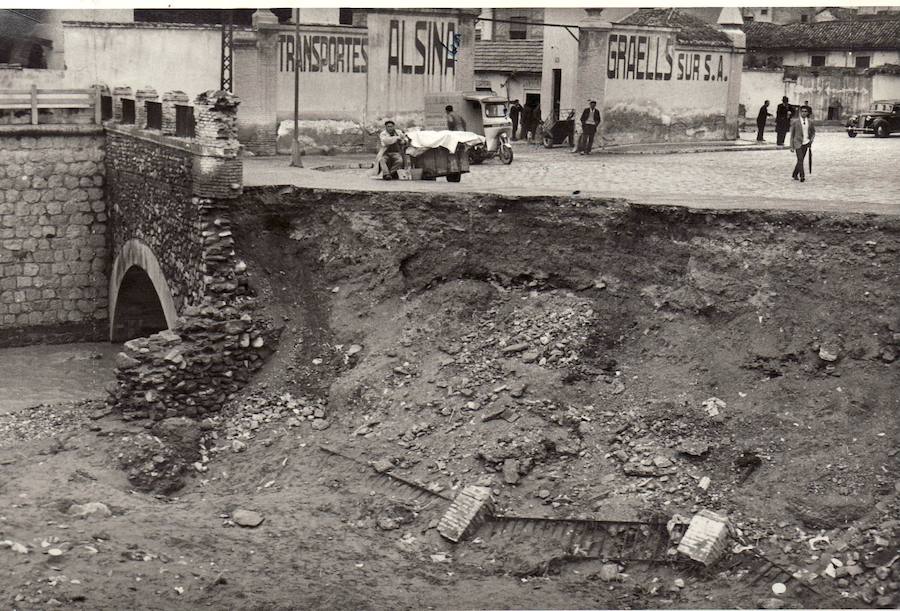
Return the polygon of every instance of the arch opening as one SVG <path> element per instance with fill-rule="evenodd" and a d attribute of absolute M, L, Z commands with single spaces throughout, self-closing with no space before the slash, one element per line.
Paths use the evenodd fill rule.
<path fill-rule="evenodd" d="M 131 266 L 126 272 L 122 279 L 118 292 L 110 339 L 114 342 L 124 342 L 139 337 L 144 337 L 168 328 L 165 312 L 152 280 L 145 270 L 137 266 Z"/>

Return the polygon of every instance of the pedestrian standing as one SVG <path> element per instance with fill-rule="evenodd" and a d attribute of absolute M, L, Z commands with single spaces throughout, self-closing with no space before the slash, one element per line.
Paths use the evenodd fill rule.
<path fill-rule="evenodd" d="M 530 117 L 530 124 L 528 130 L 528 142 L 534 144 L 541 121 L 541 108 L 539 102 L 532 110 Z"/>
<path fill-rule="evenodd" d="M 509 115 L 512 122 L 512 140 L 517 140 L 518 127 L 523 108 L 518 99 L 514 99 L 510 108 Z"/>
<path fill-rule="evenodd" d="M 807 113 L 807 115 L 811 120 L 813 115 L 811 106 L 809 105 L 809 101 L 805 100 L 803 104 L 800 108 L 802 109 L 806 109 Z"/>
<path fill-rule="evenodd" d="M 455 113 L 452 105 L 447 105 L 445 108 L 447 125 L 447 129 L 451 131 L 467 131 L 466 121 L 459 115 Z"/>
<path fill-rule="evenodd" d="M 522 110 L 521 117 L 521 132 L 520 139 L 525 140 L 527 137 L 527 130 L 530 122 L 533 109 L 530 105 L 525 105 Z"/>
<path fill-rule="evenodd" d="M 790 124 L 793 114 L 787 97 L 783 96 L 781 105 L 780 103 L 776 110 L 776 124 L 775 124 L 777 139 L 777 145 L 783 147 L 786 135 L 790 128 Z"/>
<path fill-rule="evenodd" d="M 807 153 L 810 149 L 815 137 L 815 127 L 806 108 L 801 106 L 800 111 L 800 117 L 792 121 L 790 131 L 790 143 L 791 151 L 796 153 L 796 163 L 792 174 L 792 178 L 801 182 L 805 182 L 804 161 Z"/>
<path fill-rule="evenodd" d="M 596 131 L 601 121 L 600 113 L 596 106 L 596 101 L 592 100 L 589 103 L 589 107 L 585 108 L 581 116 L 580 121 L 582 128 L 582 133 L 579 144 L 580 152 L 581 155 L 590 155 Z"/>
<path fill-rule="evenodd" d="M 760 108 L 757 118 L 757 123 L 758 131 L 756 140 L 759 142 L 764 142 L 763 134 L 767 118 L 772 115 L 767 111 L 770 103 L 769 100 L 765 100 L 764 104 Z"/>

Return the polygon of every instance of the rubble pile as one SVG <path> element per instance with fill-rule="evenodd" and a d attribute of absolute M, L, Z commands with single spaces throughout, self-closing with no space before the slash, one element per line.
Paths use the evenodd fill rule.
<path fill-rule="evenodd" d="M 263 364 L 265 357 L 271 353 L 278 334 L 274 328 L 250 317 L 252 306 L 247 303 L 234 306 L 215 307 L 211 305 L 186 307 L 174 329 L 126 342 L 125 349 L 116 359 L 118 384 L 111 391 L 110 403 L 129 417 L 161 419 L 176 416 L 198 417 L 219 411 Z"/>

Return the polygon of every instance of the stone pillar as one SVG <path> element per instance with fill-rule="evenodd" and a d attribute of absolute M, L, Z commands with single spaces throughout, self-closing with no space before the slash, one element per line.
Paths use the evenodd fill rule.
<path fill-rule="evenodd" d="M 590 100 L 596 100 L 598 108 L 603 112 L 607 77 L 607 48 L 611 24 L 598 18 L 599 11 L 595 9 L 587 9 L 587 16 L 579 24 L 579 33 L 578 54 L 576 75 L 575 100 L 576 116 L 586 106 Z"/>
<path fill-rule="evenodd" d="M 587 15 L 579 24 L 579 34 L 575 91 L 573 105 L 575 109 L 576 145 L 580 134 L 580 122 L 577 120 L 582 109 L 588 106 L 589 100 L 595 100 L 603 120 L 595 138 L 595 146 L 602 147 L 606 126 L 605 115 L 606 111 L 604 103 L 607 83 L 608 43 L 611 24 L 601 19 L 600 14 L 603 9 L 586 9 Z"/>
<path fill-rule="evenodd" d="M 132 89 L 129 87 L 115 87 L 112 92 L 113 104 L 113 121 L 116 123 L 121 123 L 122 119 L 122 98 L 132 98 Z"/>
<path fill-rule="evenodd" d="M 135 94 L 135 125 L 140 129 L 146 129 L 147 125 L 147 118 L 146 101 L 157 101 L 159 97 L 155 89 L 150 87 L 146 87 L 137 90 Z"/>
<path fill-rule="evenodd" d="M 278 27 L 277 17 L 268 10 L 260 9 L 255 12 L 252 19 L 254 29 L 255 45 L 250 46 L 248 41 L 236 40 L 236 66 L 238 71 L 235 90 L 245 102 L 243 106 L 240 121 L 241 140 L 251 152 L 261 155 L 276 155 L 277 123 L 278 35 L 281 31 Z"/>
<path fill-rule="evenodd" d="M 195 142 L 198 147 L 192 165 L 193 179 L 193 194 L 198 197 L 211 198 L 224 198 L 235 197 L 242 192 L 242 163 L 239 156 L 240 146 L 237 137 L 237 109 L 241 99 L 226 91 L 208 91 L 197 96 L 195 103 Z"/>
<path fill-rule="evenodd" d="M 181 91 L 171 91 L 163 94 L 162 99 L 162 133 L 166 135 L 174 135 L 176 128 L 176 105 L 190 105 L 189 95 Z"/>
<path fill-rule="evenodd" d="M 725 113 L 724 139 L 739 139 L 739 108 L 744 55 L 746 51 L 746 36 L 741 28 L 743 21 L 739 10 L 729 11 L 724 8 L 718 22 L 724 31 L 731 39 L 734 47 L 730 55 L 730 67 L 728 75 L 728 89 Z"/>
<path fill-rule="evenodd" d="M 474 79 L 475 28 L 474 23 L 481 9 L 461 9 L 458 14 L 458 27 L 461 41 L 460 50 L 456 60 L 455 70 L 457 91 L 471 91 L 475 90 Z"/>

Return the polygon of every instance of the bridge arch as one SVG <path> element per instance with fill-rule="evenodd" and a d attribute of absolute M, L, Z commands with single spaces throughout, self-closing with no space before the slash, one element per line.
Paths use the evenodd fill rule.
<path fill-rule="evenodd" d="M 127 240 L 115 260 L 110 278 L 109 331 L 110 341 L 124 341 L 174 327 L 178 315 L 173 297 L 158 260 L 149 246 L 138 239 Z"/>

